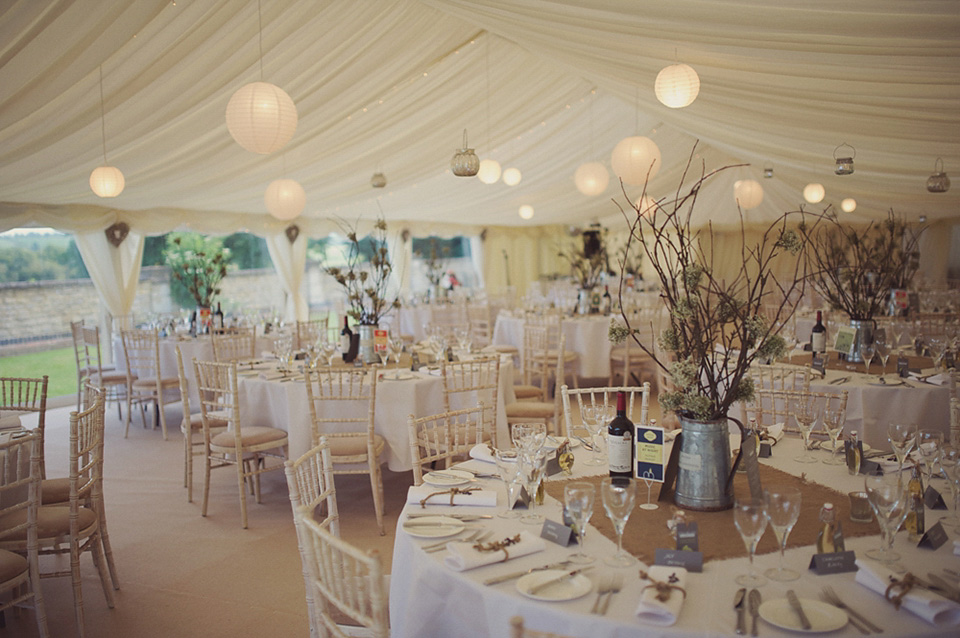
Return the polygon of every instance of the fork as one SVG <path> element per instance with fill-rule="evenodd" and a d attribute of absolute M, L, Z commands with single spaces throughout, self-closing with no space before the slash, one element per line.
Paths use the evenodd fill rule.
<path fill-rule="evenodd" d="M 846 605 L 828 584 L 821 590 L 821 598 L 826 602 L 846 611 L 851 619 L 855 619 L 860 622 L 863 626 L 876 633 L 883 633 L 882 629 L 874 624 L 857 612 Z"/>
<path fill-rule="evenodd" d="M 470 541 L 481 533 L 482 528 L 476 528 L 474 529 L 468 530 L 468 534 L 461 538 L 448 538 L 442 541 L 435 543 L 425 545 L 420 548 L 427 552 L 433 551 L 435 549 L 445 547 L 447 543 L 453 540 L 466 541 Z"/>
<path fill-rule="evenodd" d="M 454 540 L 458 542 L 480 542 L 485 540 L 493 534 L 492 530 L 484 532 L 478 531 L 478 533 L 461 539 L 451 539 L 430 547 L 429 549 L 424 549 L 428 553 L 432 553 L 442 551 L 451 540 Z"/>
<path fill-rule="evenodd" d="M 590 612 L 592 614 L 598 614 L 601 600 L 605 594 L 609 593 L 612 585 L 612 577 L 606 576 L 601 578 L 598 584 L 597 597 L 593 606 Z"/>
<path fill-rule="evenodd" d="M 600 611 L 600 615 L 604 615 L 606 614 L 611 600 L 614 595 L 620 592 L 623 584 L 623 577 L 620 575 L 616 575 L 612 577 L 612 583 L 604 603 Z"/>

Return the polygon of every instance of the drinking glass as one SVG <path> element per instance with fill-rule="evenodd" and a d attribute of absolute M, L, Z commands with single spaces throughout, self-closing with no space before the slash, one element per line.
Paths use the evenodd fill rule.
<path fill-rule="evenodd" d="M 572 562 L 583 564 L 592 563 L 595 559 L 584 551 L 585 528 L 591 517 L 594 509 L 595 489 L 592 484 L 584 482 L 574 482 L 566 485 L 564 489 L 564 501 L 565 509 L 574 526 L 578 539 L 578 551 L 567 558 Z"/>
<path fill-rule="evenodd" d="M 947 341 L 941 334 L 936 336 L 932 336 L 927 339 L 927 342 L 934 356 L 934 360 L 935 368 L 939 370 L 947 347 Z"/>
<path fill-rule="evenodd" d="M 800 574 L 794 570 L 785 568 L 783 564 L 786 543 L 790 532 L 798 520 L 801 504 L 801 492 L 795 487 L 777 487 L 764 489 L 764 510 L 771 526 L 773 529 L 780 547 L 779 567 L 768 569 L 764 574 L 769 578 L 776 581 L 785 582 L 799 579 Z"/>
<path fill-rule="evenodd" d="M 633 481 L 620 479 L 614 480 L 609 477 L 604 477 L 601 483 L 601 490 L 602 502 L 607 515 L 611 522 L 617 535 L 618 551 L 612 556 L 607 558 L 603 561 L 608 565 L 616 567 L 629 567 L 637 561 L 622 549 L 622 533 L 634 507 L 635 497 L 635 486 Z"/>
<path fill-rule="evenodd" d="M 749 573 L 738 575 L 735 580 L 737 584 L 747 587 L 756 587 L 765 584 L 767 579 L 755 570 L 754 558 L 757 545 L 767 526 L 767 515 L 762 502 L 748 501 L 742 501 L 738 499 L 734 505 L 734 519 L 735 525 L 740 534 L 748 552 L 749 560 Z"/>
<path fill-rule="evenodd" d="M 881 531 L 881 544 L 879 548 L 867 551 L 866 556 L 882 562 L 892 562 L 899 559 L 900 555 L 891 549 L 896 532 L 906 517 L 910 496 L 906 486 L 906 482 L 901 480 L 900 475 L 887 475 L 878 476 L 870 475 L 865 478 L 865 486 L 869 501 L 878 521 Z"/>
<path fill-rule="evenodd" d="M 543 423 L 518 423 L 512 425 L 511 433 L 512 441 L 515 447 L 522 452 L 530 452 L 539 450 L 544 444 L 546 440 L 546 425 Z"/>
<path fill-rule="evenodd" d="M 531 451 L 521 450 L 519 454 L 519 470 L 523 486 L 529 497 L 527 512 L 520 517 L 520 523 L 535 525 L 542 523 L 544 517 L 534 511 L 536 504 L 536 495 L 545 471 L 547 454 L 541 447 Z"/>
<path fill-rule="evenodd" d="M 587 405 L 581 409 L 581 419 L 584 426 L 588 431 L 591 439 L 591 445 L 592 449 L 591 456 L 585 463 L 585 465 L 594 466 L 605 466 L 602 453 L 602 443 L 597 433 L 597 411 L 595 406 Z"/>
<path fill-rule="evenodd" d="M 814 463 L 818 460 L 809 452 L 809 442 L 810 434 L 819 415 L 816 404 L 812 396 L 807 395 L 802 395 L 790 401 L 792 415 L 797 423 L 800 430 L 803 441 L 803 452 L 798 456 L 793 459 L 801 463 Z"/>
<path fill-rule="evenodd" d="M 517 450 L 497 450 L 496 455 L 496 463 L 500 477 L 504 482 L 506 491 L 507 505 L 506 509 L 497 515 L 502 518 L 516 518 L 520 517 L 520 513 L 512 508 L 518 496 L 522 484 L 518 454 Z"/>
<path fill-rule="evenodd" d="M 404 340 L 400 337 L 391 337 L 389 340 L 388 345 L 391 355 L 395 357 L 395 362 L 399 365 L 404 346 Z"/>
<path fill-rule="evenodd" d="M 895 320 L 890 323 L 890 327 L 894 340 L 891 345 L 893 350 L 900 351 L 901 342 L 905 332 L 906 324 L 903 320 Z"/>
<path fill-rule="evenodd" d="M 824 408 L 822 421 L 826 432 L 830 438 L 832 449 L 830 458 L 823 461 L 824 463 L 832 465 L 846 465 L 845 458 L 838 457 L 839 441 L 839 436 L 843 429 L 845 418 L 845 408 L 841 408 L 839 403 L 832 408 L 829 404 Z"/>
<path fill-rule="evenodd" d="M 870 343 L 861 343 L 859 351 L 861 357 L 865 364 L 865 371 L 869 376 L 871 363 L 876 353 L 874 344 Z"/>
<path fill-rule="evenodd" d="M 939 431 L 924 429 L 920 429 L 917 433 L 917 449 L 921 459 L 923 460 L 926 472 L 928 486 L 933 475 L 933 469 L 939 458 L 941 448 L 943 444 L 943 433 Z"/>
<path fill-rule="evenodd" d="M 904 460 L 911 452 L 916 443 L 917 437 L 917 428 L 914 424 L 898 423 L 888 425 L 888 438 L 894 453 L 898 461 L 898 473 L 902 472 Z"/>
<path fill-rule="evenodd" d="M 960 449 L 952 445 L 943 445 L 941 452 L 939 461 L 940 467 L 946 479 L 954 509 L 953 513 L 942 518 L 941 521 L 949 525 L 954 526 L 960 525 L 960 515 L 956 506 L 960 495 L 957 484 L 953 481 L 957 471 L 957 467 L 960 462 Z"/>
<path fill-rule="evenodd" d="M 877 339 L 874 344 L 876 354 L 880 359 L 882 363 L 882 371 L 881 378 L 885 377 L 886 366 L 892 350 L 885 340 Z"/>

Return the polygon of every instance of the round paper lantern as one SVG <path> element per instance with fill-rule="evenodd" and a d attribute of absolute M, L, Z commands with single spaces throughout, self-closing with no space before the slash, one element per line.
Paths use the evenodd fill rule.
<path fill-rule="evenodd" d="M 851 213 L 855 211 L 857 206 L 856 200 L 852 198 L 844 198 L 841 203 L 841 208 L 844 212 Z"/>
<path fill-rule="evenodd" d="M 696 98 L 699 92 L 700 82 L 698 75 L 693 68 L 685 64 L 675 64 L 666 67 L 659 72 L 655 82 L 655 93 L 658 100 L 665 105 L 671 108 L 682 108 L 691 104 Z"/>
<path fill-rule="evenodd" d="M 275 179 L 267 188 L 265 195 L 265 203 L 268 210 L 273 217 L 286 221 L 294 219 L 303 211 L 306 201 L 305 191 L 295 179 Z"/>
<path fill-rule="evenodd" d="M 501 166 L 496 160 L 486 159 L 480 162 L 479 169 L 477 173 L 477 176 L 480 181 L 486 184 L 494 184 L 500 179 L 501 173 Z"/>
<path fill-rule="evenodd" d="M 522 176 L 521 171 L 516 168 L 509 168 L 503 171 L 502 179 L 506 185 L 510 186 L 514 186 L 520 183 Z"/>
<path fill-rule="evenodd" d="M 653 217 L 660 208 L 655 200 L 648 196 L 643 196 L 637 200 L 636 205 L 640 216 L 645 217 Z"/>
<path fill-rule="evenodd" d="M 757 207 L 762 203 L 764 194 L 762 186 L 757 182 L 750 179 L 736 181 L 734 185 L 734 192 L 735 198 L 741 208 L 747 210 Z"/>
<path fill-rule="evenodd" d="M 531 219 L 534 215 L 534 210 L 532 206 L 528 205 L 521 205 L 518 211 L 519 216 L 523 219 L 527 220 Z"/>
<path fill-rule="evenodd" d="M 654 141 L 646 137 L 634 136 L 621 140 L 614 149 L 612 153 L 612 167 L 615 174 L 627 184 L 636 185 L 642 184 L 648 179 L 652 180 L 659 170 L 661 162 L 660 150 Z"/>
<path fill-rule="evenodd" d="M 123 174 L 118 168 L 111 166 L 100 166 L 93 170 L 90 176 L 89 183 L 92 190 L 95 194 L 102 198 L 109 198 L 118 196 L 123 190 L 125 186 L 125 179 Z"/>
<path fill-rule="evenodd" d="M 233 138 L 246 150 L 261 154 L 269 154 L 282 148 L 293 136 L 297 127 L 298 117 L 296 107 L 287 93 L 275 85 L 264 82 L 253 82 L 242 87 L 233 94 L 226 108 L 226 121 L 228 129 Z"/>
<path fill-rule="evenodd" d="M 803 193 L 804 199 L 809 203 L 815 204 L 821 202 L 825 196 L 825 190 L 821 183 L 810 183 L 804 188 Z"/>
<path fill-rule="evenodd" d="M 607 188 L 609 181 L 609 174 L 605 166 L 599 162 L 588 162 L 579 166 L 575 173 L 574 178 L 576 188 L 583 194 L 587 196 L 594 196 L 603 193 Z"/>

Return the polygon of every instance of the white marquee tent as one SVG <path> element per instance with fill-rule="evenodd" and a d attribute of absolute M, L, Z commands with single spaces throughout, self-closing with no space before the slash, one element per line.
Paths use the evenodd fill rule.
<path fill-rule="evenodd" d="M 946 193 L 928 193 L 924 184 L 940 157 L 948 174 L 960 175 L 960 4 L 952 0 L 866 0 L 862 2 L 737 0 L 261 0 L 262 33 L 257 0 L 0 0 L 0 230 L 40 224 L 76 233 L 88 264 L 107 227 L 120 220 L 130 225 L 132 240 L 99 269 L 115 282 L 131 276 L 141 236 L 186 227 L 205 232 L 248 230 L 267 237 L 280 275 L 291 288 L 303 263 L 303 242 L 286 243 L 284 223 L 267 216 L 263 191 L 276 177 L 294 178 L 306 189 L 307 207 L 297 222 L 303 236 L 321 236 L 335 228 L 336 218 L 373 220 L 381 209 L 393 233 L 485 235 L 487 254 L 510 250 L 531 260 L 522 275 L 536 276 L 548 251 L 529 250 L 565 226 L 623 223 L 610 197 L 624 200 L 614 176 L 604 194 L 587 198 L 574 188 L 573 171 L 587 160 L 610 164 L 610 150 L 624 137 L 640 134 L 657 141 L 663 166 L 648 188 L 655 198 L 674 193 L 693 146 L 708 169 L 744 163 L 713 178 L 698 201 L 697 219 L 728 230 L 739 221 L 732 186 L 737 179 L 755 178 L 764 188 L 764 202 L 744 214 L 750 224 L 802 205 L 802 189 L 811 181 L 823 184 L 827 196 L 815 209 L 853 197 L 859 205 L 846 218 L 855 223 L 884 216 L 891 209 L 912 221 L 924 216 L 944 229 L 927 237 L 944 273 L 952 221 L 960 215 L 960 184 Z M 292 142 L 271 156 L 247 152 L 229 136 L 223 113 L 235 90 L 261 78 L 282 87 L 295 101 L 300 119 Z M 478 155 L 523 172 L 517 186 L 454 177 L 448 167 L 466 129 Z M 679 61 L 696 68 L 702 85 L 695 103 L 679 110 L 666 107 L 653 94 L 659 69 Z M 105 134 L 106 158 L 126 176 L 126 189 L 116 199 L 99 199 L 87 186 L 91 170 L 103 163 Z M 854 175 L 834 175 L 834 150 L 845 142 L 856 150 Z M 387 176 L 386 189 L 372 189 L 369 178 L 379 170 Z M 523 203 L 536 211 L 529 222 L 516 214 Z M 499 273 L 489 259 L 487 279 Z M 626 187 L 632 199 L 640 187 Z"/>

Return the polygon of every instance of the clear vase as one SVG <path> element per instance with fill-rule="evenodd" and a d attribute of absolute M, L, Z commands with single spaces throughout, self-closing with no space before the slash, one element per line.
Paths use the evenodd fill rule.
<path fill-rule="evenodd" d="M 374 332 L 377 328 L 377 325 L 361 324 L 359 327 L 360 340 L 359 345 L 359 355 L 364 363 L 375 363 L 379 362 L 379 356 L 376 354 L 374 344 Z"/>

